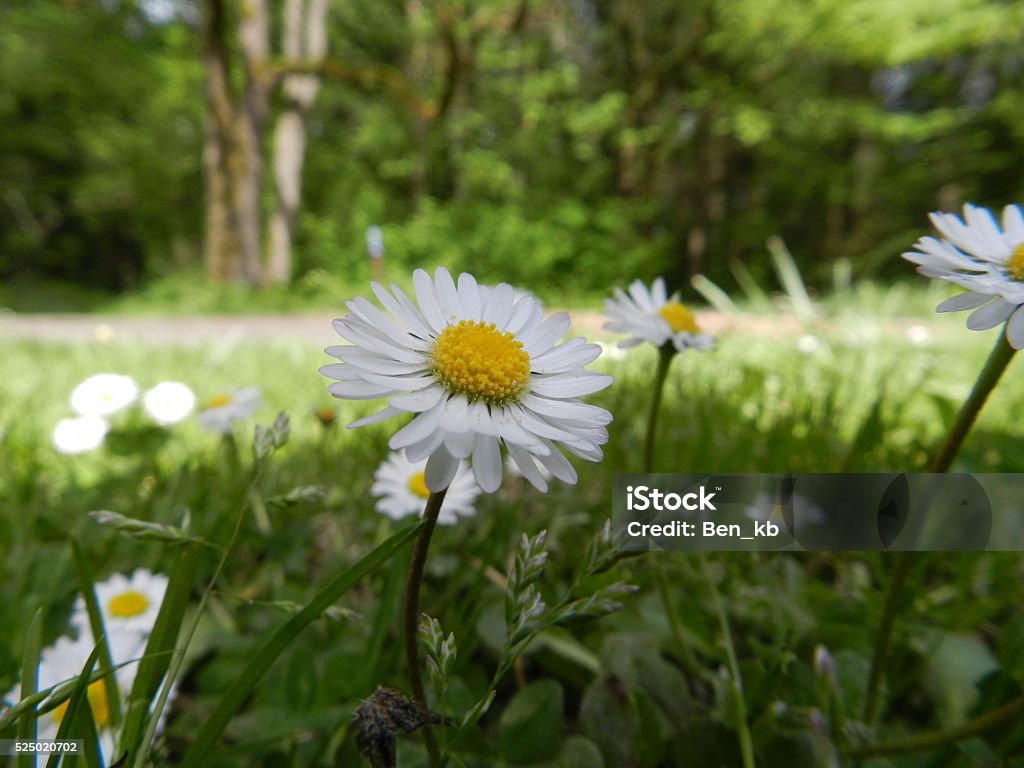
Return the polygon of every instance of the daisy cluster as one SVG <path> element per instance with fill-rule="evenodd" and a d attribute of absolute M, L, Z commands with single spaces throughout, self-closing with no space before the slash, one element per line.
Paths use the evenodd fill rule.
<path fill-rule="evenodd" d="M 149 422 L 160 427 L 168 427 L 184 421 L 196 408 L 196 397 L 189 385 L 176 381 L 162 381 L 140 395 L 140 387 L 129 375 L 101 373 L 89 377 L 75 387 L 70 395 L 70 406 L 75 416 L 59 420 L 52 433 L 51 440 L 56 452 L 68 455 L 86 453 L 102 446 L 111 427 L 112 417 L 139 402 Z M 259 388 L 252 387 L 230 391 L 213 396 L 195 418 L 204 430 L 220 434 L 230 433 L 235 422 L 250 417 L 259 409 L 261 402 Z"/>
<path fill-rule="evenodd" d="M 167 588 L 167 577 L 138 568 L 130 575 L 115 574 L 105 581 L 95 583 L 94 588 L 112 663 L 116 668 L 114 676 L 122 701 L 129 695 L 138 669 L 138 661 L 143 655 Z M 62 637 L 41 651 L 37 674 L 37 689 L 41 691 L 77 679 L 96 645 L 84 599 L 80 595 L 74 603 L 70 624 L 73 633 Z M 99 679 L 89 685 L 86 694 L 96 725 L 105 764 L 109 764 L 114 761 L 117 734 L 112 724 L 104 679 Z M 39 716 L 37 723 L 37 739 L 44 741 L 54 740 L 68 707 L 67 701 Z M 5 695 L 2 702 L 12 707 L 20 698 L 20 684 Z M 46 708 L 45 700 L 39 707 Z"/>

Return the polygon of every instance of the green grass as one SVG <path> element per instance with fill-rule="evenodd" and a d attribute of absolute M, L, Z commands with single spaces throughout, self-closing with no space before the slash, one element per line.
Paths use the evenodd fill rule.
<path fill-rule="evenodd" d="M 328 360 L 319 349 L 292 343 L 215 343 L 155 347 L 126 342 L 74 345 L 4 341 L 0 404 L 0 694 L 19 680 L 22 653 L 36 607 L 44 608 L 43 644 L 61 634 L 78 587 L 68 539 L 77 540 L 96 579 L 142 566 L 168 573 L 179 555 L 166 545 L 121 537 L 86 517 L 94 508 L 176 525 L 188 507 L 196 535 L 222 542 L 246 498 L 253 423 L 268 424 L 280 409 L 292 416 L 292 440 L 269 464 L 257 488 L 262 500 L 308 484 L 326 487 L 324 500 L 245 516 L 239 541 L 197 632 L 158 760 L 172 765 L 261 642 L 289 617 L 270 602 L 307 603 L 322 586 L 398 528 L 373 510 L 372 471 L 385 456 L 391 423 L 347 432 L 340 425 L 368 411 L 369 406 L 331 400 L 316 369 Z M 801 351 L 799 336 L 746 335 L 739 324 L 712 353 L 685 355 L 673 364 L 659 428 L 658 471 L 920 471 L 983 363 L 996 332 L 970 334 L 956 319 L 924 320 L 930 343 L 908 340 L 906 327 L 879 321 L 925 303 L 921 296 L 863 290 L 857 305 L 830 305 L 815 351 Z M 617 615 L 555 631 L 533 645 L 514 674 L 501 683 L 494 707 L 461 743 L 463 765 L 737 765 L 739 753 L 714 605 L 696 560 L 665 554 L 624 561 L 607 579 L 627 579 L 641 588 Z M 811 666 L 815 646 L 825 644 L 836 659 L 845 716 L 858 718 L 889 560 L 879 555 L 785 554 L 711 557 L 711 570 L 731 623 L 758 765 L 820 765 L 838 736 L 823 736 L 808 725 L 810 709 L 831 707 Z M 612 474 L 638 470 L 655 352 L 641 349 L 596 365 L 616 375 L 614 386 L 593 400 L 616 414 L 603 464 L 578 463 L 580 484 L 541 495 L 515 480 L 479 503 L 476 517 L 436 533 L 423 592 L 423 609 L 457 637 L 459 651 L 444 710 L 457 717 L 483 694 L 500 648 L 505 596 L 485 570 L 503 575 L 520 534 L 548 529 L 550 558 L 540 589 L 550 602 L 566 592 L 586 543 L 609 515 Z M 359 765 L 350 728 L 352 709 L 380 683 L 406 690 L 398 633 L 404 554 L 366 577 L 342 601 L 348 618 L 316 622 L 285 650 L 231 725 L 211 764 L 230 766 Z M 1006 700 L 1024 684 L 1019 555 L 926 556 L 918 561 L 912 594 L 898 627 L 880 738 L 934 730 Z M 185 422 L 143 448 L 125 444 L 79 457 L 59 457 L 48 442 L 75 383 L 98 370 L 132 374 L 144 389 L 166 378 L 186 381 L 202 401 L 231 386 L 259 385 L 265 405 L 230 445 Z M 1022 471 L 1024 394 L 1017 362 L 989 404 L 957 465 L 967 471 Z M 1024 731 L 1018 723 L 968 746 L 978 754 L 1007 754 L 1024 747 Z M 895 765 L 960 765 L 957 749 L 892 760 Z M 967 672 L 971 654 L 990 656 L 997 670 L 980 688 Z M 423 764 L 419 738 L 400 739 L 399 766 Z M 325 431 L 311 411 L 327 404 L 339 409 L 339 426 Z M 192 603 L 216 562 L 204 557 Z M 949 638 L 965 638 L 952 658 L 938 654 Z M 520 745 L 540 745 L 525 757 Z"/>

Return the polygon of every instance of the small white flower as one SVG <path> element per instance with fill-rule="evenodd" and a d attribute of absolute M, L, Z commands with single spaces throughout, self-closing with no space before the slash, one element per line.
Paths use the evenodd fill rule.
<path fill-rule="evenodd" d="M 457 285 L 446 269 L 437 268 L 433 281 L 423 269 L 414 272 L 415 305 L 397 285 L 389 291 L 376 284 L 371 286 L 388 315 L 360 296 L 347 303 L 350 314 L 333 322 L 338 333 L 352 344 L 329 347 L 326 351 L 343 362 L 322 367 L 320 373 L 337 380 L 327 388 L 337 398 L 360 400 L 387 399 L 387 408 L 348 425 L 354 427 L 376 423 L 395 416 L 417 415 L 393 435 L 389 444 L 394 451 L 404 449 L 411 463 L 427 458 L 425 485 L 434 492 L 447 488 L 463 460 L 472 457 L 472 469 L 481 488 L 490 494 L 500 486 L 502 475 L 501 448 L 503 444 L 532 483 L 542 491 L 547 487 L 531 461 L 535 456 L 561 481 L 575 483 L 577 473 L 555 444 L 588 461 L 600 461 L 611 415 L 601 408 L 583 403 L 580 398 L 608 387 L 612 378 L 583 368 L 600 354 L 599 346 L 577 339 L 558 344 L 570 325 L 567 313 L 557 313 L 544 320 L 541 304 L 529 297 L 516 298 L 513 287 L 504 283 L 484 290 L 470 274 L 460 274 Z"/>
<path fill-rule="evenodd" d="M 693 313 L 678 301 L 678 295 L 668 296 L 664 280 L 659 276 L 649 289 L 639 280 L 633 280 L 628 289 L 628 294 L 619 288 L 614 288 L 614 299 L 606 299 L 604 303 L 607 321 L 603 327 L 608 331 L 632 334 L 618 346 L 628 348 L 647 341 L 659 348 L 670 342 L 680 353 L 688 348 L 705 350 L 713 347 L 714 341 L 710 335 L 701 333 Z"/>
<path fill-rule="evenodd" d="M 129 576 L 115 574 L 104 581 L 95 583 L 94 588 L 105 628 L 109 632 L 136 632 L 146 636 L 151 632 L 164 597 L 168 581 L 166 576 L 152 573 L 144 569 L 137 569 Z M 89 619 L 83 597 L 79 597 L 74 604 L 71 624 L 81 632 L 89 631 Z"/>
<path fill-rule="evenodd" d="M 183 420 L 193 409 L 195 405 L 195 396 L 191 389 L 183 383 L 172 381 L 165 381 L 156 385 L 145 393 L 143 397 L 143 406 L 148 416 L 158 425 L 167 426 L 175 424 Z"/>
<path fill-rule="evenodd" d="M 201 427 L 205 430 L 221 434 L 227 434 L 231 432 L 234 421 L 243 420 L 253 415 L 261 406 L 262 402 L 259 387 L 248 387 L 215 396 L 206 403 L 206 408 L 198 413 L 197 419 Z"/>
<path fill-rule="evenodd" d="M 928 236 L 920 238 L 915 245 L 917 250 L 904 253 L 902 257 L 918 265 L 917 270 L 920 274 L 950 282 L 968 291 L 941 303 L 935 311 L 942 312 L 974 310 L 967 320 L 967 327 L 972 330 L 985 330 L 1006 323 L 1006 338 L 1015 349 L 1024 349 L 1024 312 L 1018 311 L 1024 302 L 1024 214 L 1018 205 L 1007 205 L 1002 212 L 1002 228 L 987 209 L 966 204 L 962 221 L 956 214 L 930 213 L 931 221 L 943 236 L 941 240 Z"/>
<path fill-rule="evenodd" d="M 376 507 L 379 512 L 393 519 L 399 519 L 412 515 L 421 515 L 430 492 L 425 483 L 426 459 L 413 463 L 400 451 L 394 451 L 381 463 L 374 475 L 375 481 L 370 492 L 378 498 Z M 440 525 L 451 525 L 461 517 L 472 516 L 475 512 L 474 502 L 481 491 L 466 464 L 462 461 L 448 489 L 438 520 Z"/>
<path fill-rule="evenodd" d="M 57 452 L 67 455 L 79 454 L 91 451 L 102 445 L 109 428 L 108 424 L 104 419 L 93 416 L 80 416 L 82 417 L 63 419 L 59 421 L 53 431 L 51 438 L 53 446 Z"/>
<path fill-rule="evenodd" d="M 817 336 L 806 334 L 797 339 L 797 347 L 800 352 L 806 355 L 811 355 L 818 351 L 821 347 L 821 341 Z"/>
<path fill-rule="evenodd" d="M 931 333 L 927 327 L 919 324 L 909 326 L 906 330 L 906 339 L 914 346 L 920 347 L 925 346 L 931 341 Z"/>
<path fill-rule="evenodd" d="M 70 398 L 70 404 L 73 411 L 82 416 L 107 417 L 136 402 L 139 392 L 138 386 L 131 377 L 118 374 L 102 373 L 91 376 L 75 387 Z"/>

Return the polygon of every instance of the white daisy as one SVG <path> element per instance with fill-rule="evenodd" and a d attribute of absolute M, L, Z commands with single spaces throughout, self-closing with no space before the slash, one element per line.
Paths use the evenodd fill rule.
<path fill-rule="evenodd" d="M 972 330 L 987 330 L 1005 322 L 1007 340 L 1016 349 L 1024 349 L 1024 312 L 1018 311 L 1024 302 L 1024 215 L 1018 205 L 1007 205 L 1003 211 L 1001 229 L 989 210 L 966 204 L 962 221 L 956 214 L 930 213 L 931 221 L 943 236 L 942 240 L 927 236 L 920 238 L 915 245 L 916 250 L 901 254 L 904 258 L 918 265 L 917 270 L 921 274 L 954 283 L 968 291 L 943 302 L 936 308 L 938 312 L 974 310 L 967 320 L 967 327 Z"/>
<path fill-rule="evenodd" d="M 193 410 L 196 401 L 194 393 L 188 386 L 180 382 L 166 381 L 156 385 L 145 393 L 143 397 L 143 407 L 148 416 L 158 425 L 167 426 L 175 424 L 181 421 Z"/>
<path fill-rule="evenodd" d="M 227 434 L 231 432 L 235 420 L 243 420 L 253 415 L 262 405 L 259 387 L 248 387 L 217 395 L 208 401 L 204 410 L 200 411 L 197 416 L 197 420 L 203 429 L 221 434 Z"/>
<path fill-rule="evenodd" d="M 607 321 L 604 326 L 605 330 L 631 334 L 629 338 L 619 344 L 622 348 L 628 348 L 646 341 L 660 348 L 670 342 L 680 353 L 688 348 L 709 349 L 715 344 L 712 336 L 700 332 L 694 315 L 688 308 L 679 302 L 676 294 L 668 297 L 664 279 L 658 276 L 649 290 L 640 280 L 633 280 L 628 289 L 628 294 L 619 288 L 614 288 L 614 299 L 606 299 L 604 303 Z"/>
<path fill-rule="evenodd" d="M 426 459 L 414 463 L 409 461 L 401 451 L 394 451 L 381 463 L 374 475 L 375 481 L 370 492 L 378 498 L 376 507 L 379 512 L 393 519 L 422 514 L 426 500 L 430 494 L 425 482 Z M 448 488 L 443 507 L 438 518 L 438 524 L 453 525 L 460 517 L 472 516 L 475 512 L 474 502 L 481 491 L 465 462 L 461 462 L 454 478 Z"/>
<path fill-rule="evenodd" d="M 53 446 L 57 452 L 68 455 L 79 454 L 94 450 L 102 445 L 109 428 L 108 423 L 104 419 L 94 416 L 81 416 L 76 418 L 63 419 L 59 421 L 52 432 L 51 439 Z"/>
<path fill-rule="evenodd" d="M 40 654 L 37 687 L 39 691 L 76 680 L 81 673 L 95 645 L 90 633 L 76 640 L 69 637 L 61 637 L 54 644 L 43 649 Z M 126 664 L 144 654 L 144 641 L 135 633 L 108 632 L 107 641 L 114 666 L 125 664 L 113 673 L 123 698 L 129 694 L 137 671 L 138 663 Z M 114 759 L 115 736 L 110 726 L 110 717 L 104 679 L 98 679 L 89 684 L 86 694 L 97 729 L 104 762 L 108 764 Z M 37 740 L 49 741 L 55 738 L 69 705 L 67 700 L 40 717 L 37 722 Z M 5 696 L 5 700 L 13 706 L 20 698 L 20 685 L 16 687 Z"/>
<path fill-rule="evenodd" d="M 81 416 L 107 417 L 129 406 L 137 399 L 139 391 L 137 384 L 131 377 L 118 374 L 102 373 L 91 376 L 75 387 L 70 397 L 71 409 Z"/>
<path fill-rule="evenodd" d="M 523 477 L 523 473 L 510 455 L 505 462 L 505 470 L 510 476 L 517 477 Z M 552 476 L 549 470 L 542 464 L 534 460 L 534 465 L 537 471 L 545 482 L 549 482 Z"/>
<path fill-rule="evenodd" d="M 353 428 L 409 413 L 417 415 L 391 438 L 389 445 L 394 450 L 404 449 L 411 463 L 428 458 L 424 479 L 430 491 L 444 490 L 455 476 L 461 460 L 472 457 L 472 469 L 481 488 L 490 494 L 500 486 L 502 475 L 501 447 L 503 443 L 530 481 L 543 491 L 547 485 L 535 470 L 531 455 L 537 457 L 558 479 L 574 484 L 577 473 L 555 444 L 589 461 L 600 461 L 611 415 L 601 408 L 583 403 L 579 398 L 608 387 L 612 377 L 583 369 L 601 353 L 599 347 L 580 338 L 558 344 L 570 323 L 566 312 L 544 319 L 541 304 L 529 297 L 516 298 L 512 287 L 503 283 L 484 291 L 470 274 L 460 274 L 457 285 L 447 270 L 438 267 L 433 280 L 423 269 L 414 272 L 415 303 L 398 287 L 371 286 L 388 315 L 360 296 L 346 304 L 351 314 L 334 321 L 334 328 L 352 344 L 329 347 L 326 351 L 343 362 L 322 367 L 322 374 L 337 380 L 328 389 L 337 398 L 363 400 L 386 398 L 386 408 L 348 426 Z"/>
<path fill-rule="evenodd" d="M 151 632 L 167 588 L 168 578 L 160 574 L 154 574 L 144 569 L 136 569 L 130 576 L 115 574 L 104 581 L 95 583 L 94 588 L 105 628 L 110 632 L 136 632 L 145 636 Z M 71 624 L 81 632 L 87 632 L 90 626 L 84 598 L 79 597 L 74 604 Z"/>

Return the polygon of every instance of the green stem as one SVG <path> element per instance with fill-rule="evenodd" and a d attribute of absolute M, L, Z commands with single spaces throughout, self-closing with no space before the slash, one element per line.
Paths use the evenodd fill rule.
<path fill-rule="evenodd" d="M 884 669 L 888 657 L 895 618 L 900 607 L 909 569 L 913 559 L 911 552 L 902 551 L 895 554 L 895 565 L 888 584 L 881 622 L 878 629 L 865 701 L 864 720 L 868 725 L 874 725 L 880 713 L 881 701 L 881 686 L 884 675 Z"/>
<path fill-rule="evenodd" d="M 659 349 L 659 360 L 654 382 L 654 387 L 645 438 L 643 464 L 643 472 L 648 473 L 653 472 L 654 460 L 654 450 L 657 425 L 664 387 L 672 360 L 676 354 L 676 350 L 670 342 Z"/>
<path fill-rule="evenodd" d="M 948 471 L 991 393 L 997 385 L 1016 352 L 1009 344 L 1004 332 L 1000 332 L 998 339 L 968 398 L 965 402 L 942 446 L 929 465 L 928 472 L 939 475 Z M 881 706 L 881 686 L 891 644 L 891 636 L 895 618 L 901 603 L 914 553 L 905 551 L 895 554 L 896 562 L 888 586 L 882 618 L 877 636 L 865 702 L 865 721 L 872 726 L 880 714 Z"/>
<path fill-rule="evenodd" d="M 723 639 L 736 705 L 736 724 L 741 748 L 742 764 L 744 768 L 755 768 L 755 762 L 752 737 L 747 720 L 747 714 L 741 673 L 732 638 L 731 626 L 719 592 L 713 581 L 704 552 L 699 550 L 698 554 L 703 573 L 711 594 Z"/>
<path fill-rule="evenodd" d="M 432 492 L 427 500 L 423 516 L 424 523 L 414 543 L 408 572 L 404 611 L 404 633 L 406 657 L 409 677 L 414 697 L 423 705 L 427 706 L 425 691 L 420 670 L 418 647 L 418 631 L 420 616 L 419 603 L 420 585 L 432 536 L 447 490 L 437 492 Z M 438 766 L 440 762 L 440 749 L 430 726 L 424 726 L 422 731 L 431 766 Z"/>
<path fill-rule="evenodd" d="M 979 414 L 1017 351 L 1006 340 L 1005 332 L 1000 332 L 999 337 L 967 400 L 962 407 L 950 432 L 940 450 L 931 463 L 928 471 L 932 473 L 942 473 L 947 472 Z"/>
<path fill-rule="evenodd" d="M 849 748 L 844 753 L 850 757 L 857 759 L 904 754 L 932 750 L 977 736 L 1001 724 L 1015 720 L 1024 714 L 1024 697 L 1019 697 L 1000 707 L 948 730 L 931 732 L 903 739 Z"/>

